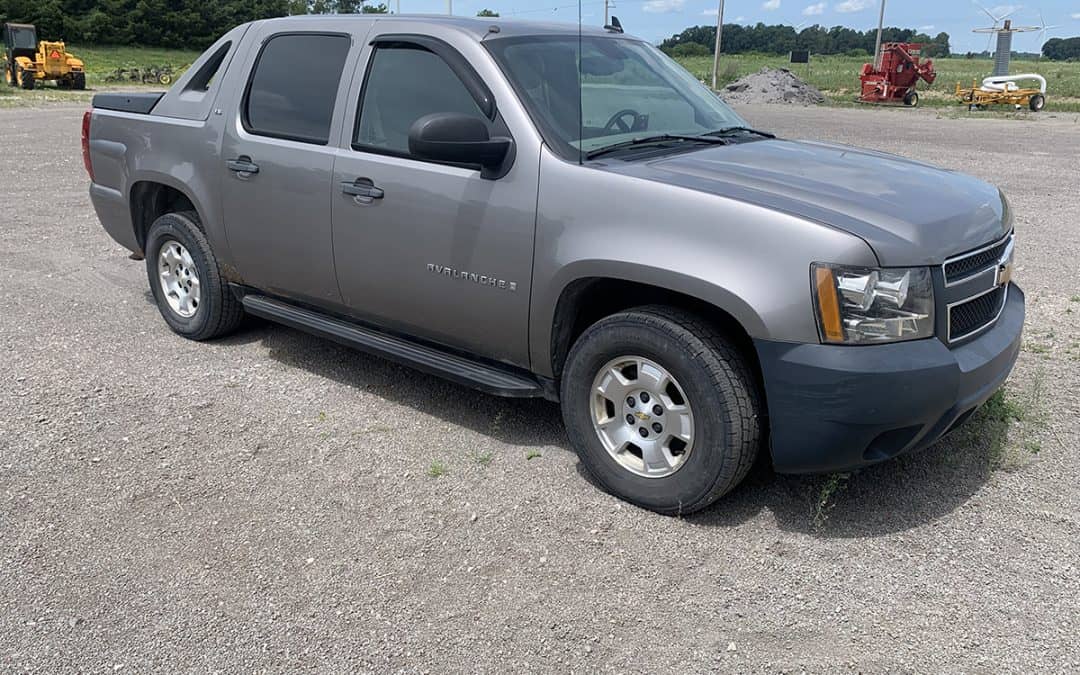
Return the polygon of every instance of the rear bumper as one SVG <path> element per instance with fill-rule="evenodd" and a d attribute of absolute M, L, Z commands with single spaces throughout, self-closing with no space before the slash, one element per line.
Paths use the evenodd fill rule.
<path fill-rule="evenodd" d="M 762 367 L 770 421 L 770 444 L 775 470 L 784 473 L 812 473 L 855 469 L 928 446 L 961 423 L 1002 385 L 1015 363 L 1020 347 L 1025 311 L 1023 292 L 1014 285 L 999 319 L 992 328 L 975 339 L 951 349 L 936 338 L 887 345 L 845 346 L 754 341 Z"/>

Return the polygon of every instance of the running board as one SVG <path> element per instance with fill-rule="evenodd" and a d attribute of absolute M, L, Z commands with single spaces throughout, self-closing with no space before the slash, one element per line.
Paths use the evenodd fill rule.
<path fill-rule="evenodd" d="M 244 295 L 241 302 L 248 313 L 310 333 L 328 338 L 344 345 L 394 361 L 494 395 L 506 397 L 541 397 L 545 395 L 540 383 L 529 376 L 474 361 L 467 358 L 413 342 L 261 295 Z"/>

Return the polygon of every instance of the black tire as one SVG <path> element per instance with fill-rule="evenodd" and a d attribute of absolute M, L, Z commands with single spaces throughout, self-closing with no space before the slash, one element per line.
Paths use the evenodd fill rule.
<path fill-rule="evenodd" d="M 25 90 L 32 90 L 35 88 L 36 80 L 34 71 L 29 71 L 19 68 L 18 70 L 20 85 Z"/>
<path fill-rule="evenodd" d="M 19 83 L 16 71 L 16 64 L 11 64 L 5 68 L 5 78 L 9 86 L 14 87 L 19 87 Z"/>
<path fill-rule="evenodd" d="M 72 85 L 75 90 L 86 90 L 86 77 L 85 72 L 74 72 L 72 80 Z"/>
<path fill-rule="evenodd" d="M 1042 110 L 1045 105 L 1045 97 L 1041 94 L 1034 94 L 1029 99 L 1029 107 L 1031 111 L 1038 112 Z"/>
<path fill-rule="evenodd" d="M 919 94 L 915 91 L 909 91 L 904 97 L 903 101 L 906 106 L 913 107 L 917 107 L 919 102 Z"/>
<path fill-rule="evenodd" d="M 233 331 L 243 319 L 242 304 L 224 282 L 215 256 L 205 236 L 198 226 L 198 215 L 191 211 L 163 214 L 151 225 L 145 248 L 145 260 L 149 283 L 161 315 L 174 332 L 192 340 L 206 340 L 222 336 Z M 163 246 L 170 241 L 176 241 L 186 248 L 194 263 L 199 281 L 200 301 L 192 316 L 184 317 L 170 306 L 164 295 L 159 278 L 158 257 Z"/>
<path fill-rule="evenodd" d="M 588 328 L 572 347 L 562 376 L 561 391 L 563 418 L 573 445 L 586 469 L 606 491 L 634 504 L 667 515 L 689 514 L 707 507 L 739 484 L 749 471 L 758 452 L 761 438 L 760 394 L 746 358 L 723 333 L 691 312 L 660 306 L 644 306 L 606 317 Z M 693 412 L 693 445 L 681 468 L 662 478 L 640 476 L 621 465 L 604 446 L 593 424 L 593 383 L 599 371 L 612 360 L 627 355 L 641 356 L 663 367 L 678 381 Z"/>

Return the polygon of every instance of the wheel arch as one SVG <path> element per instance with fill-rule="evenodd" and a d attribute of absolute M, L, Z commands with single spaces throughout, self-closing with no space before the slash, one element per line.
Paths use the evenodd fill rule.
<path fill-rule="evenodd" d="M 145 250 L 146 238 L 152 223 L 159 217 L 167 213 L 183 211 L 195 211 L 199 218 L 197 225 L 205 233 L 205 217 L 203 212 L 184 188 L 176 186 L 172 181 L 165 182 L 155 178 L 144 178 L 133 183 L 129 191 L 129 205 L 135 237 L 141 250 Z"/>
<path fill-rule="evenodd" d="M 754 373 L 763 396 L 762 372 L 752 337 L 764 334 L 765 329 L 761 318 L 743 301 L 729 292 L 671 272 L 670 283 L 659 285 L 627 274 L 578 276 L 563 284 L 557 300 L 552 307 L 542 348 L 546 351 L 535 370 L 556 380 L 560 377 L 571 347 L 584 330 L 603 317 L 634 307 L 646 305 L 667 305 L 693 312 L 718 327 L 734 342 Z M 541 348 L 541 344 L 534 344 L 534 357 Z"/>

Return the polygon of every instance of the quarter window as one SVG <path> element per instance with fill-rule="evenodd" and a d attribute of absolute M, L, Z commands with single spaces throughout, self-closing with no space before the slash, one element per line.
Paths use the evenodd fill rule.
<path fill-rule="evenodd" d="M 433 113 L 454 112 L 484 117 L 479 107 L 462 82 L 441 57 L 421 47 L 410 45 L 395 45 L 378 48 L 374 53 L 364 89 L 360 115 L 353 141 L 354 149 L 372 149 L 408 155 L 408 130 L 418 118 Z"/>
<path fill-rule="evenodd" d="M 315 34 L 286 34 L 273 37 L 264 46 L 257 60 L 243 108 L 244 127 L 251 133 L 326 145 L 328 141 L 330 126 L 339 84 L 350 45 L 348 36 Z"/>

